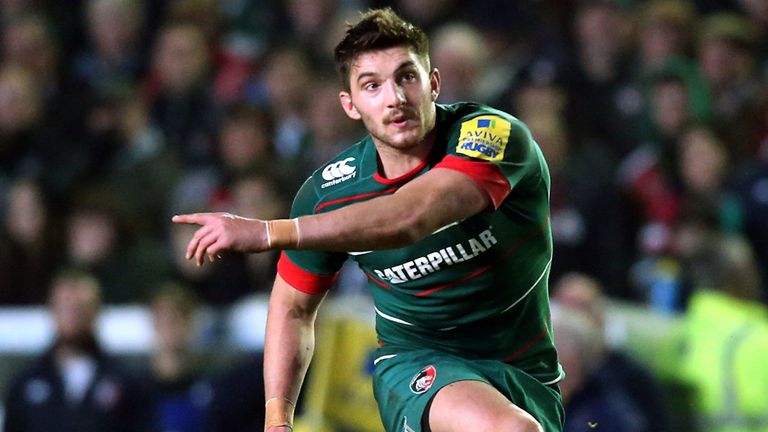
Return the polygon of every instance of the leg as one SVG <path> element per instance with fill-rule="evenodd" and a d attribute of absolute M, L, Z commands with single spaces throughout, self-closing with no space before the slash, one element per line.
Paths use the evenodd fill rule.
<path fill-rule="evenodd" d="M 433 399 L 429 413 L 429 424 L 432 432 L 462 432 L 466 431 L 483 432 L 543 432 L 542 426 L 530 414 L 512 403 L 493 387 L 486 383 L 479 381 L 459 381 L 448 385 L 439 390 Z"/>

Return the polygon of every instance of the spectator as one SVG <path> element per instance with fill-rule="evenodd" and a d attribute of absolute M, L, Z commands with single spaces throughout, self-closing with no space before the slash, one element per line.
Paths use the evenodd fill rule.
<path fill-rule="evenodd" d="M 32 124 L 24 123 L 20 130 L 31 126 L 37 145 L 29 148 L 35 155 L 36 167 L 45 189 L 49 191 L 56 207 L 61 207 L 80 179 L 84 164 L 88 157 L 87 150 L 80 145 L 83 132 L 84 109 L 91 103 L 91 96 L 83 84 L 73 80 L 65 74 L 64 61 L 47 17 L 38 13 L 20 15 L 8 22 L 2 34 L 2 47 L 4 64 L 16 68 L 21 68 L 28 76 L 33 92 L 25 98 L 33 99 L 27 110 L 35 113 Z M 25 110 L 22 105 L 18 110 Z"/>
<path fill-rule="evenodd" d="M 30 367 L 22 372 L 14 379 L 6 398 L 5 432 L 88 432 L 119 431 L 133 432 L 142 430 L 139 394 L 134 382 L 117 363 L 103 352 L 95 336 L 95 324 L 101 305 L 100 286 L 94 278 L 85 273 L 67 271 L 58 275 L 52 283 L 49 301 L 50 312 L 56 328 L 56 338 L 51 348 Z"/>
<path fill-rule="evenodd" d="M 286 45 L 277 48 L 269 55 L 265 62 L 263 75 L 261 79 L 266 98 L 261 100 L 255 100 L 256 103 L 265 103 L 276 119 L 275 128 L 274 145 L 278 156 L 283 159 L 295 163 L 303 164 L 302 158 L 306 153 L 308 141 L 308 128 L 305 115 L 306 97 L 309 91 L 310 79 L 310 65 L 308 55 L 298 46 Z"/>
<path fill-rule="evenodd" d="M 170 211 L 168 204 L 175 182 L 183 173 L 179 150 L 167 146 L 163 135 L 157 126 L 151 123 L 148 110 L 136 92 L 128 89 L 105 95 L 101 105 L 93 108 L 89 114 L 89 122 L 87 140 L 91 157 L 89 163 L 86 187 L 102 187 L 111 195 L 120 198 L 121 204 L 131 216 L 132 224 L 137 228 L 138 234 L 160 238 L 164 232 Z"/>
<path fill-rule="evenodd" d="M 8 194 L 7 210 L 0 235 L 0 304 L 27 305 L 39 305 L 44 303 L 46 298 L 46 290 L 61 259 L 60 239 L 45 197 L 38 183 L 30 179 L 18 179 L 11 184 Z"/>
<path fill-rule="evenodd" d="M 755 143 L 747 141 L 751 119 L 757 104 L 760 86 L 756 73 L 755 57 L 753 44 L 756 39 L 756 31 L 747 20 L 740 15 L 732 13 L 717 13 L 705 17 L 701 23 L 697 47 L 697 57 L 699 66 L 712 91 L 714 111 L 716 115 L 716 130 L 725 137 L 732 158 L 739 163 L 755 155 Z"/>
<path fill-rule="evenodd" d="M 155 335 L 155 346 L 151 355 L 151 363 L 147 388 L 151 409 L 149 430 L 159 432 L 171 431 L 178 432 L 204 432 L 208 416 L 209 405 L 213 397 L 213 390 L 210 383 L 204 377 L 201 358 L 195 347 L 195 320 L 198 310 L 198 303 L 192 292 L 180 285 L 166 282 L 153 294 L 150 306 Z"/>
<path fill-rule="evenodd" d="M 605 349 L 598 327 L 581 311 L 573 309 L 555 309 L 553 315 L 553 329 L 559 359 L 567 375 L 566 379 L 560 384 L 565 410 L 564 432 L 581 432 L 598 428 L 603 430 L 631 432 L 648 431 L 646 420 L 642 416 L 636 403 L 629 398 L 625 388 L 601 375 L 601 365 L 604 361 Z"/>
<path fill-rule="evenodd" d="M 69 266 L 86 270 L 94 275 L 102 286 L 105 301 L 109 303 L 135 303 L 144 298 L 151 288 L 166 278 L 169 269 L 164 257 L 162 246 L 150 237 L 138 235 L 129 216 L 125 211 L 122 202 L 115 197 L 100 191 L 86 191 L 72 209 L 66 220 L 65 233 L 65 258 Z"/>
<path fill-rule="evenodd" d="M 141 33 L 143 22 L 143 10 L 140 0 L 89 0 L 85 5 L 90 47 L 80 53 L 74 63 L 74 74 L 81 80 L 86 82 L 100 94 L 113 89 L 133 86 L 144 71 L 144 57 L 140 55 Z"/>
<path fill-rule="evenodd" d="M 262 430 L 265 420 L 263 368 L 263 356 L 261 352 L 252 354 L 232 367 L 225 370 L 213 379 L 214 393 L 214 398 L 211 402 L 207 432 L 250 432 Z"/>
<path fill-rule="evenodd" d="M 334 18 L 337 14 L 342 12 L 343 1 L 335 0 L 320 0 L 309 2 L 298 0 L 289 0 L 285 2 L 286 26 L 291 30 L 287 33 L 296 40 L 303 49 L 312 50 L 314 45 L 325 39 L 325 34 L 328 30 Z M 318 57 L 322 57 L 326 55 L 332 55 L 332 51 L 316 53 Z"/>
<path fill-rule="evenodd" d="M 471 100 L 476 100 L 487 103 L 487 100 L 478 100 L 480 87 L 483 83 L 482 75 L 489 63 L 489 53 L 485 45 L 485 41 L 479 31 L 471 25 L 462 23 L 449 23 L 437 28 L 432 38 L 431 50 L 433 67 L 437 67 L 443 75 L 439 100 L 444 103 L 450 103 Z"/>
<path fill-rule="evenodd" d="M 625 353 L 610 344 L 605 313 L 606 301 L 602 287 L 596 279 L 577 273 L 568 273 L 558 280 L 552 294 L 553 301 L 563 313 L 562 327 L 558 325 L 557 313 L 553 316 L 555 329 L 564 329 L 563 337 L 570 339 L 568 335 L 573 335 L 575 339 L 561 341 L 556 338 L 556 344 L 561 343 L 565 347 L 558 354 L 575 363 L 573 370 L 565 369 L 568 375 L 565 384 L 572 378 L 574 382 L 563 386 L 564 399 L 574 395 L 574 403 L 569 413 L 569 405 L 566 401 L 566 424 L 574 425 L 576 429 L 565 429 L 575 431 L 588 430 L 583 427 L 583 420 L 598 424 L 603 430 L 618 431 L 631 430 L 653 432 L 671 431 L 670 414 L 665 402 L 663 389 L 652 373 Z M 610 427 L 611 422 L 601 424 L 597 418 L 611 415 L 607 412 L 601 413 L 599 408 L 602 396 L 612 400 L 604 402 L 610 407 L 627 409 L 618 415 L 632 422 L 632 427 Z M 586 336 L 592 336 L 587 343 L 597 347 L 574 347 Z M 574 416 L 573 423 L 568 420 L 570 415 Z M 579 321 L 588 320 L 591 324 Z M 593 376 L 588 376 L 591 369 Z M 576 353 L 582 358 L 574 357 Z"/>
<path fill-rule="evenodd" d="M 183 22 L 175 22 L 165 25 L 161 30 L 153 53 L 151 74 L 146 84 L 147 93 L 152 121 L 160 128 L 169 147 L 179 150 L 185 166 L 192 167 L 206 166 L 210 164 L 215 151 L 214 141 L 219 119 L 219 112 L 213 101 L 210 85 L 211 62 L 207 43 L 202 29 L 195 24 Z"/>
<path fill-rule="evenodd" d="M 238 177 L 250 172 L 259 172 L 272 177 L 282 170 L 277 169 L 278 162 L 273 144 L 274 121 L 267 110 L 253 108 L 246 105 L 236 105 L 229 110 L 223 122 L 218 141 L 218 156 L 221 162 L 222 178 L 222 183 L 227 184 L 235 181 Z"/>
<path fill-rule="evenodd" d="M 423 29 L 429 34 L 433 33 L 437 27 L 460 17 L 460 4 L 455 0 L 398 0 L 392 1 L 374 0 L 372 7 L 390 6 L 393 2 L 396 10 L 401 11 L 404 18 Z"/>
<path fill-rule="evenodd" d="M 638 145 L 639 122 L 643 107 L 641 90 L 628 74 L 627 48 L 631 39 L 626 14 L 616 2 L 597 0 L 579 2 L 573 21 L 573 56 L 561 71 L 559 79 L 566 92 L 568 104 L 566 114 L 571 127 L 574 141 L 582 145 L 597 146 L 614 158 L 621 158 Z"/>
<path fill-rule="evenodd" d="M 693 40 L 693 27 L 695 16 L 694 6 L 689 2 L 682 0 L 655 0 L 642 5 L 639 11 L 640 25 L 638 31 L 639 59 L 644 75 L 651 74 L 666 66 L 673 59 L 686 58 L 692 50 Z"/>
<path fill-rule="evenodd" d="M 724 192 L 729 165 L 728 154 L 723 144 L 710 129 L 702 127 L 694 127 L 685 132 L 678 143 L 680 154 L 678 171 L 680 175 L 684 197 L 683 198 L 683 207 L 702 207 L 709 210 L 717 218 L 725 211 Z"/>
<path fill-rule="evenodd" d="M 547 160 L 552 180 L 551 198 L 551 221 L 554 246 L 554 256 L 550 276 L 551 280 L 556 280 L 565 273 L 574 271 L 583 272 L 598 278 L 612 296 L 632 299 L 632 294 L 627 288 L 626 272 L 629 262 L 629 255 L 625 252 L 629 240 L 626 233 L 625 211 L 621 197 L 613 179 L 612 168 L 607 158 L 596 149 L 586 148 L 580 150 L 573 148 L 564 124 L 556 112 L 540 113 L 520 117 L 529 125 Z M 528 91 L 524 87 L 521 96 Z"/>
<path fill-rule="evenodd" d="M 768 304 L 768 227 L 765 222 L 768 218 L 768 151 L 762 157 L 754 159 L 751 163 L 741 166 L 734 179 L 727 187 L 727 195 L 735 209 L 735 219 L 731 227 L 733 231 L 739 232 L 747 238 L 753 248 L 763 282 L 762 301 Z M 767 151 L 768 145 L 764 145 Z"/>
<path fill-rule="evenodd" d="M 43 138 L 40 131 L 44 127 L 43 114 L 43 103 L 41 91 L 31 73 L 26 69 L 14 66 L 0 67 L 0 178 L 10 179 L 20 175 L 40 175 L 42 170 L 40 154 Z"/>
<path fill-rule="evenodd" d="M 768 351 L 768 310 L 758 302 L 760 279 L 749 245 L 740 237 L 724 237 L 708 244 L 693 263 L 694 284 L 696 288 L 685 316 L 685 351 L 680 364 L 681 376 L 695 388 L 693 404 L 700 430 L 716 432 L 737 430 L 746 431 L 757 431 L 765 428 L 768 410 L 768 376 L 764 364 Z"/>
<path fill-rule="evenodd" d="M 660 255 L 669 252 L 671 245 L 672 231 L 680 213 L 680 174 L 678 170 L 679 149 L 677 141 L 685 130 L 692 124 L 687 88 L 684 81 L 678 76 L 662 74 L 655 79 L 652 90 L 652 115 L 655 125 L 654 138 L 632 152 L 619 166 L 619 177 L 625 197 L 631 204 L 631 218 L 634 225 L 632 236 L 637 238 L 636 250 L 641 257 Z"/>
<path fill-rule="evenodd" d="M 759 39 L 755 40 L 758 59 L 760 63 L 758 72 L 764 81 L 768 76 L 768 34 L 765 30 L 768 26 L 768 4 L 760 0 L 737 0 L 740 8 L 746 15 L 754 28 L 758 29 L 759 33 L 758 35 Z"/>
<path fill-rule="evenodd" d="M 697 121 L 706 123 L 712 120 L 710 89 L 692 57 L 694 41 L 695 10 L 693 5 L 683 0 L 656 0 L 640 6 L 639 13 L 640 23 L 638 31 L 639 56 L 636 77 L 650 94 L 645 97 L 650 119 L 652 125 L 658 125 L 660 120 L 658 116 L 656 94 L 658 81 L 664 79 L 668 81 L 675 79 L 684 84 L 688 98 L 687 109 L 683 112 Z"/>

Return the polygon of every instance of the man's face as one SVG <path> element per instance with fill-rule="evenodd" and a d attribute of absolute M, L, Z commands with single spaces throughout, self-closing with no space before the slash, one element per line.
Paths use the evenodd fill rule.
<path fill-rule="evenodd" d="M 367 52 L 359 55 L 353 62 L 349 72 L 350 92 L 342 91 L 340 97 L 342 105 L 348 116 L 356 120 L 362 120 L 377 145 L 383 145 L 399 150 L 405 150 L 416 147 L 434 126 L 435 118 L 435 109 L 434 102 L 439 92 L 440 79 L 437 70 L 428 71 L 422 60 L 408 47 L 394 47 L 387 49 Z"/>
<path fill-rule="evenodd" d="M 50 300 L 50 306 L 59 337 L 64 342 L 76 342 L 92 333 L 94 323 L 98 314 L 100 301 L 97 287 L 92 286 L 90 282 L 74 279 L 64 278 L 55 282 Z"/>

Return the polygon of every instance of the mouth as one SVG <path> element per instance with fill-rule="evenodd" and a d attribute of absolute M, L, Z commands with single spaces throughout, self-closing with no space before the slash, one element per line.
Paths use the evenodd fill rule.
<path fill-rule="evenodd" d="M 411 122 L 416 120 L 416 116 L 406 113 L 398 113 L 388 117 L 385 121 L 386 124 L 390 124 L 398 128 L 403 128 L 407 126 Z"/>

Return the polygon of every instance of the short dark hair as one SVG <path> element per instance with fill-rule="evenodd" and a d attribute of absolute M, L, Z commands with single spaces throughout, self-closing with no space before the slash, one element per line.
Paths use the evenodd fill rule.
<path fill-rule="evenodd" d="M 425 63 L 429 68 L 429 46 L 428 37 L 422 29 L 406 21 L 396 14 L 390 7 L 378 9 L 371 9 L 361 15 L 360 20 L 354 24 L 349 24 L 344 37 L 335 48 L 334 57 L 340 78 L 345 89 L 349 89 L 349 73 L 352 63 L 359 54 L 374 50 L 378 50 L 401 46 L 407 46 L 426 62 Z"/>

